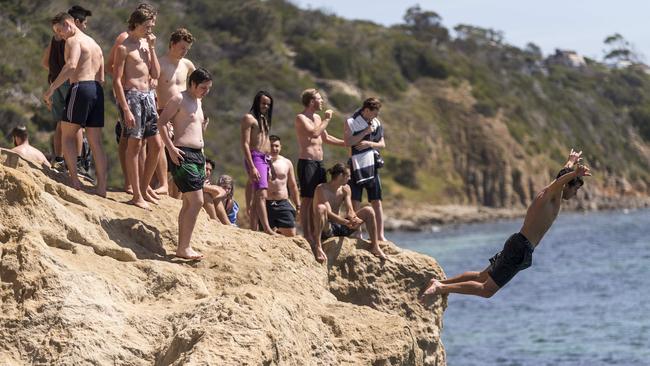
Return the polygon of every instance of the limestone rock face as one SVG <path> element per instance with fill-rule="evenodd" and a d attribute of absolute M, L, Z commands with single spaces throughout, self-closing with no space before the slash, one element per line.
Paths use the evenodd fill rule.
<path fill-rule="evenodd" d="M 12 167 L 0 165 L 0 358 L 2 365 L 83 365 L 445 365 L 445 354 L 440 335 L 446 298 L 430 299 L 424 306 L 415 301 L 420 290 L 431 277 L 441 278 L 445 275 L 434 259 L 387 244 L 381 245 L 391 259 L 382 263 L 367 251 L 367 242 L 348 239 L 332 239 L 325 244 L 330 265 L 317 264 L 306 241 L 301 238 L 277 238 L 215 223 L 201 212 L 192 238 L 193 246 L 207 257 L 198 263 L 174 259 L 180 201 L 164 197 L 150 212 L 125 204 L 129 196 L 111 191 L 106 199 L 71 189 L 61 183 L 63 176 L 39 170 L 22 160 L 15 163 L 4 150 L 2 163 L 12 160 Z"/>

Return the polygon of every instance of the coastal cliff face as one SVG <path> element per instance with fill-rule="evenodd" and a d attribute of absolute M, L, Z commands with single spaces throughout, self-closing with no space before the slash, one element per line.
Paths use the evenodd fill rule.
<path fill-rule="evenodd" d="M 301 238 L 277 238 L 215 223 L 200 214 L 193 237 L 193 245 L 207 257 L 199 262 L 178 261 L 171 256 L 176 248 L 177 216 L 181 202 L 166 197 L 150 212 L 124 204 L 128 196 L 110 191 L 106 199 L 73 190 L 61 183 L 62 175 L 36 169 L 4 149 L 0 157 L 0 359 L 7 365 L 37 364 L 196 365 L 445 365 L 445 353 L 440 337 L 446 298 L 431 299 L 422 306 L 415 298 L 430 276 L 441 278 L 445 275 L 434 259 L 398 248 L 389 242 L 382 246 L 391 259 L 382 263 L 367 251 L 367 242 L 333 238 L 325 243 L 329 266 L 315 263 L 307 243 Z"/>

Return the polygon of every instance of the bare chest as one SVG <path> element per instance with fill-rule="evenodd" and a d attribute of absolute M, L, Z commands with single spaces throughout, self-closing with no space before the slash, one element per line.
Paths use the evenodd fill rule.
<path fill-rule="evenodd" d="M 161 64 L 161 77 L 160 81 L 170 87 L 174 86 L 175 87 L 185 86 L 187 77 L 187 68 L 182 66 L 181 64 L 176 65 L 169 63 Z"/>

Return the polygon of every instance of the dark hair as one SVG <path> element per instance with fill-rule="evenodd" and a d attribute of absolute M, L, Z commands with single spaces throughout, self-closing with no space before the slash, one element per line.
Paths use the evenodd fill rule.
<path fill-rule="evenodd" d="M 344 164 L 339 162 L 340 163 L 337 163 L 329 169 L 327 171 L 331 176 L 332 180 L 336 178 L 340 175 L 345 173 L 348 171 L 348 167 Z"/>
<path fill-rule="evenodd" d="M 577 177 L 566 183 L 570 186 L 576 186 L 580 187 L 584 185 L 584 181 L 581 177 Z M 572 168 L 565 167 L 559 171 L 556 177 L 556 179 L 558 179 L 562 176 L 569 173 L 573 172 Z"/>
<path fill-rule="evenodd" d="M 28 134 L 27 130 L 25 126 L 18 126 L 14 128 L 13 128 L 11 132 L 12 139 L 13 137 L 18 138 L 24 141 L 28 138 Z"/>
<path fill-rule="evenodd" d="M 368 109 L 372 111 L 372 110 L 376 110 L 380 109 L 382 105 L 379 99 L 374 97 L 371 97 L 366 99 L 363 103 L 362 110 L 367 108 Z"/>
<path fill-rule="evenodd" d="M 215 162 L 211 159 L 206 159 L 206 164 L 210 164 L 211 165 L 213 170 L 214 170 L 216 166 Z"/>
<path fill-rule="evenodd" d="M 272 96 L 268 92 L 261 90 L 263 91 L 258 91 L 254 98 L 253 104 L 249 112 L 254 116 L 257 121 L 261 123 L 260 129 L 267 135 L 272 124 L 273 100 Z M 262 116 L 260 109 L 260 102 L 262 97 L 266 96 L 270 99 L 270 105 L 266 116 Z"/>
<path fill-rule="evenodd" d="M 184 28 L 179 28 L 171 34 L 170 38 L 169 47 L 181 41 L 184 41 L 190 44 L 192 44 L 194 41 L 193 35 L 186 29 Z"/>
<path fill-rule="evenodd" d="M 136 8 L 136 10 L 145 10 L 150 12 L 154 14 L 154 16 L 157 15 L 157 11 L 155 9 L 151 4 L 145 3 L 140 3 Z"/>
<path fill-rule="evenodd" d="M 139 8 L 132 12 L 127 22 L 129 31 L 133 31 L 136 27 L 136 26 L 144 23 L 149 20 L 152 20 L 156 15 L 155 13 L 145 9 Z"/>
<path fill-rule="evenodd" d="M 281 141 L 280 137 L 276 135 L 270 135 L 269 138 L 270 142 L 272 143 L 276 141 Z"/>
<path fill-rule="evenodd" d="M 62 24 L 65 20 L 70 19 L 74 19 L 71 15 L 65 12 L 61 12 L 57 14 L 51 19 L 51 24 L 54 25 L 58 24 Z"/>
<path fill-rule="evenodd" d="M 315 97 L 315 95 L 319 93 L 318 89 L 312 89 L 314 88 L 310 89 L 307 89 L 302 92 L 301 97 L 301 101 L 304 107 L 308 107 L 310 103 Z"/>
<path fill-rule="evenodd" d="M 190 86 L 194 83 L 197 86 L 202 83 L 208 81 L 212 81 L 212 77 L 211 75 L 205 68 L 199 67 L 190 74 L 189 78 Z"/>
<path fill-rule="evenodd" d="M 78 5 L 73 5 L 67 12 L 76 20 L 80 22 L 86 21 L 86 17 L 92 16 L 92 12 Z"/>

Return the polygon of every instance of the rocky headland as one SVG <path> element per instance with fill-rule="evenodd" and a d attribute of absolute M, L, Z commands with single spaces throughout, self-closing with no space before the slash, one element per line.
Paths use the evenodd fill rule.
<path fill-rule="evenodd" d="M 446 298 L 429 299 L 424 305 L 417 303 L 417 294 L 431 276 L 442 278 L 445 274 L 434 259 L 386 243 L 381 246 L 391 259 L 382 263 L 368 252 L 368 242 L 334 238 L 325 243 L 329 265 L 319 265 L 313 258 L 307 242 L 300 238 L 277 238 L 215 223 L 201 212 L 192 242 L 207 258 L 196 263 L 174 259 L 180 202 L 166 197 L 149 212 L 124 203 L 130 198 L 124 193 L 110 192 L 105 199 L 65 186 L 62 174 L 41 170 L 3 149 L 0 158 L 0 358 L 3 365 L 82 365 L 445 365 L 445 351 L 440 339 Z"/>

